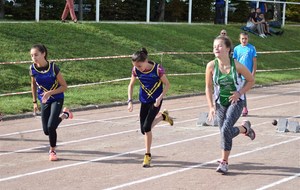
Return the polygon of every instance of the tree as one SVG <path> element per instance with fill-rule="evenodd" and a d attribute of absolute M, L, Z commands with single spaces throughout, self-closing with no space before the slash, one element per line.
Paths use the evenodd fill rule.
<path fill-rule="evenodd" d="M 159 9 L 158 10 L 159 14 L 158 21 L 164 21 L 165 13 L 165 9 L 166 1 L 164 0 L 160 0 L 159 5 Z"/>
<path fill-rule="evenodd" d="M 175 22 L 186 20 L 184 21 L 188 20 L 184 18 L 187 14 L 187 6 L 186 2 L 185 2 L 181 0 L 172 0 L 166 7 L 166 11 L 168 20 L 171 21 L 177 21 Z"/>
<path fill-rule="evenodd" d="M 287 19 L 288 20 L 296 22 L 300 22 L 300 5 L 296 5 L 288 4 L 287 7 L 286 15 Z M 291 2 L 299 2 L 299 0 L 291 0 Z"/>
<path fill-rule="evenodd" d="M 12 9 L 13 19 L 22 20 L 34 20 L 35 18 L 35 10 L 33 6 L 34 4 L 35 6 L 35 0 L 16 0 L 15 3 L 19 3 L 17 4 L 21 6 L 15 6 L 13 10 Z"/>
<path fill-rule="evenodd" d="M 65 5 L 65 1 L 57 0 L 40 0 L 40 6 L 41 4 L 40 11 L 40 18 L 44 20 L 48 20 L 52 19 L 56 20 L 60 20 L 62 18 L 60 18 Z M 31 11 L 32 9 L 32 4 L 31 6 Z"/>
<path fill-rule="evenodd" d="M 275 4 L 274 2 L 274 12 L 272 13 L 274 13 L 273 17 L 275 21 L 281 21 L 281 4 L 280 3 L 276 3 L 277 0 L 274 0 Z"/>
<path fill-rule="evenodd" d="M 5 11 L 4 6 L 5 4 L 5 0 L 0 0 L 0 19 L 3 19 L 5 14 Z"/>
<path fill-rule="evenodd" d="M 231 13 L 230 11 L 229 15 L 230 21 L 237 22 L 245 22 L 243 23 L 247 22 L 248 16 L 249 18 L 250 11 L 249 6 L 247 2 L 243 2 L 242 0 L 242 2 L 237 0 L 232 0 L 231 2 L 236 4 L 236 8 L 237 8 L 235 12 Z"/>
<path fill-rule="evenodd" d="M 193 21 L 196 21 L 201 22 L 205 21 L 205 22 L 213 20 L 214 14 L 213 9 L 212 11 L 213 2 L 215 2 L 215 0 L 193 0 L 192 5 L 192 15 Z"/>

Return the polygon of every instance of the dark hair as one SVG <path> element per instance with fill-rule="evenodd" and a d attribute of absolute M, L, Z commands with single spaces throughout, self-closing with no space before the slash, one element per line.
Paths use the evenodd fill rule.
<path fill-rule="evenodd" d="M 232 48 L 232 43 L 229 37 L 225 36 L 217 36 L 219 37 L 215 38 L 215 40 L 222 40 L 227 48 L 230 48 L 229 55 L 230 56 L 231 56 Z"/>
<path fill-rule="evenodd" d="M 248 36 L 249 37 L 248 33 L 246 32 L 241 32 L 240 35 Z"/>
<path fill-rule="evenodd" d="M 148 57 L 148 53 L 146 49 L 145 48 L 141 48 L 141 50 L 136 52 L 133 54 L 131 59 L 133 60 L 131 61 L 138 62 L 144 62 Z"/>
<path fill-rule="evenodd" d="M 33 45 L 31 49 L 38 49 L 39 52 L 44 53 L 45 53 L 45 57 L 44 57 L 46 61 L 47 59 L 48 52 L 46 47 L 42 44 L 36 44 L 34 45 Z"/>

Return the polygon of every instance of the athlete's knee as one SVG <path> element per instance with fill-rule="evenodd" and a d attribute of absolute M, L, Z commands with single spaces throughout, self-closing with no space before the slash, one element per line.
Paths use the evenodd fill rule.
<path fill-rule="evenodd" d="M 147 133 L 151 131 L 151 126 L 146 125 L 145 127 L 144 125 L 144 133 Z"/>
<path fill-rule="evenodd" d="M 47 136 L 49 136 L 49 132 L 44 130 L 44 134 Z"/>
<path fill-rule="evenodd" d="M 57 128 L 56 126 L 52 124 L 53 125 L 49 125 L 48 128 L 48 133 L 55 132 Z"/>

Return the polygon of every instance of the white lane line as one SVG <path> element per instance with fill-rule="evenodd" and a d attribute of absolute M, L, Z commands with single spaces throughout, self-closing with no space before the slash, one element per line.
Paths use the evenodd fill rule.
<path fill-rule="evenodd" d="M 62 166 L 47 169 L 43 170 L 40 170 L 23 174 L 12 176 L 4 178 L 0 178 L 0 182 L 24 177 L 33 175 L 52 171 L 67 168 L 99 161 L 118 157 L 126 155 L 144 151 L 145 149 L 143 148 L 127 152 L 114 155 L 110 156 L 103 157 L 90 160 Z M 208 164 L 213 163 L 217 161 L 217 159 L 213 160 L 205 163 L 192 166 L 179 170 L 177 170 L 163 174 L 145 179 L 136 181 L 113 187 L 113 189 L 128 186 L 135 184 L 144 182 L 144 180 L 150 180 L 170 175 L 192 169 L 193 168 L 201 167 Z M 300 137 L 299 137 L 284 141 L 266 146 L 265 147 L 257 148 L 251 151 L 248 151 L 244 153 L 240 153 L 229 157 L 236 157 L 262 150 L 283 144 L 295 141 L 300 139 Z M 203 136 L 186 139 L 165 144 L 155 146 L 151 149 L 155 149 L 168 146 L 177 144 L 196 140 L 208 137 L 214 136 L 219 134 L 219 132 Z"/>
<path fill-rule="evenodd" d="M 140 129 L 132 129 L 134 130 L 130 130 L 113 133 L 102 135 L 91 137 L 81 139 L 70 141 L 65 142 L 57 143 L 58 146 L 61 146 L 69 144 L 77 143 L 86 141 L 93 140 L 101 138 L 109 137 L 113 136 L 120 135 L 128 133 L 135 132 Z M 33 147 L 25 149 L 21 149 L 19 150 L 2 153 L 0 155 L 1 156 L 17 153 L 24 152 L 32 151 L 33 150 L 45 148 L 49 147 L 49 145 L 45 145 L 43 146 Z M 176 124 L 184 123 L 188 122 L 195 121 L 198 119 L 196 118 L 194 119 L 192 119 L 181 121 L 176 122 Z M 155 126 L 157 127 L 163 127 L 169 125 L 167 124 L 162 124 L 160 125 Z"/>
<path fill-rule="evenodd" d="M 115 123 L 115 122 L 110 121 L 113 120 L 122 119 L 134 117 L 138 117 L 138 114 L 133 115 L 123 116 L 117 117 L 113 117 L 99 120 L 81 119 L 75 119 L 73 120 L 84 121 L 84 122 L 73 123 L 71 124 L 60 125 L 59 128 L 63 128 L 73 126 L 89 124 L 94 123 L 100 122 Z M 36 129 L 32 130 L 29 130 L 17 132 L 9 133 L 0 135 L 0 137 L 4 137 L 16 135 L 24 134 L 33 132 L 42 131 L 42 129 Z M 200 106 L 194 106 L 169 110 L 172 111 L 179 111 L 184 110 L 195 109 L 203 107 L 205 107 L 208 105 L 204 105 Z"/>
<path fill-rule="evenodd" d="M 125 118 L 138 117 L 138 114 L 133 114 L 135 115 L 130 115 L 117 117 L 113 117 L 105 119 L 97 120 L 91 120 L 84 122 L 74 123 L 72 124 L 60 125 L 59 128 L 63 128 L 71 126 L 81 125 L 99 122 L 109 122 L 110 120 L 125 119 Z M 248 100 L 252 100 L 265 98 L 282 95 L 283 94 L 288 94 L 300 92 L 300 91 L 288 91 L 290 92 L 285 92 L 281 94 L 264 95 L 248 98 Z M 4 137 L 8 136 L 17 135 L 35 132 L 40 131 L 42 131 L 42 129 L 33 129 L 35 130 L 30 130 L 17 132 L 5 134 L 0 135 L 0 137 Z M 180 108 L 169 110 L 170 111 L 180 111 L 184 110 L 195 109 L 205 107 L 207 107 L 207 104 L 204 104 L 200 106 L 192 106 L 188 107 Z M 84 121 L 88 119 L 86 119 L 75 119 L 73 120 Z M 256 109 L 252 109 L 249 111 L 254 110 L 260 110 L 257 108 Z M 271 108 L 269 107 L 264 107 L 267 108 Z M 284 105 L 286 104 L 281 104 Z M 279 103 L 278 105 L 280 105 Z"/>
<path fill-rule="evenodd" d="M 253 110 L 259 110 L 271 108 L 283 106 L 292 104 L 299 103 L 300 101 L 292 101 L 294 102 L 290 102 L 279 104 L 273 105 L 275 104 L 268 106 L 267 106 L 256 108 L 251 109 L 250 111 Z"/>
<path fill-rule="evenodd" d="M 33 130 L 29 130 L 17 132 L 9 133 L 0 135 L 0 137 L 3 137 L 15 135 L 24 134 L 33 132 L 42 131 L 42 129 L 35 129 Z M 93 123 L 96 123 L 96 121 L 87 121 L 83 122 L 76 123 L 64 125 L 59 126 L 59 128 L 69 127 L 72 126 L 81 125 Z"/>
<path fill-rule="evenodd" d="M 139 184 L 141 183 L 148 182 L 148 181 L 164 177 L 176 174 L 196 168 L 202 167 L 209 164 L 217 162 L 218 159 L 214 159 L 216 160 L 211 160 L 211 161 L 200 164 L 189 166 L 189 167 L 164 173 L 159 175 L 154 176 L 145 178 L 145 179 L 138 180 L 126 183 L 112 187 L 107 188 L 104 190 L 113 190 L 127 187 L 133 185 Z M 230 156 L 230 158 L 243 156 L 244 155 L 253 153 L 259 151 L 275 147 L 276 146 L 277 146 L 295 141 L 300 140 L 300 137 L 296 137 L 298 138 L 295 138 L 277 143 L 262 147 L 254 149 L 254 150 L 244 152 Z"/>
<path fill-rule="evenodd" d="M 92 140 L 113 136 L 134 132 L 137 130 L 135 128 L 134 130 L 120 131 L 122 132 L 113 133 L 97 136 L 86 138 L 81 139 L 77 140 L 70 141 L 59 143 L 57 143 L 58 146 L 62 146 L 64 145 L 76 143 Z M 43 146 L 33 147 L 25 149 L 21 149 L 19 150 L 13 151 L 2 153 L 0 155 L 1 156 L 17 153 L 24 152 L 26 152 L 39 149 L 45 148 L 49 147 L 49 145 L 45 145 Z"/>
<path fill-rule="evenodd" d="M 284 178 L 275 182 L 264 186 L 257 189 L 255 190 L 263 190 L 268 189 L 277 185 L 279 185 L 283 183 L 287 182 L 294 179 L 298 177 L 300 177 L 300 173 L 295 173 L 295 174 L 289 177 Z"/>
<path fill-rule="evenodd" d="M 121 131 L 121 132 L 103 135 L 92 137 L 76 140 L 60 143 L 57 144 L 60 146 L 75 143 L 92 140 L 105 137 L 118 135 L 127 133 L 134 132 L 137 130 L 135 129 L 136 130 Z M 0 156 L 7 155 L 15 153 L 24 152 L 32 150 L 44 148 L 48 147 L 50 146 L 47 145 L 43 146 L 35 147 L 13 151 L 2 153 L 1 152 Z M 259 110 L 264 109 L 277 107 L 286 105 L 293 104 L 298 102 L 300 101 L 293 101 L 295 102 L 291 102 L 280 104 L 269 106 L 251 109 L 248 111 Z M 104 120 L 92 120 L 94 121 L 83 122 L 79 124 L 93 123 L 97 122 L 101 122 Z M 179 123 L 193 121 L 197 120 L 197 118 L 193 118 L 195 119 L 185 120 L 181 122 L 178 121 L 175 123 Z M 164 126 L 168 124 L 164 124 L 162 125 L 158 125 L 155 127 Z M 189 108 L 179 108 L 181 109 L 180 110 L 185 109 L 189 109 L 192 107 L 187 107 Z M 70 124 L 73 125 L 77 125 L 75 124 Z M 297 117 L 299 116 L 295 116 L 293 117 Z M 203 104 L 201 107 L 204 106 Z M 179 109 L 175 109 L 178 110 L 179 110 Z M 199 107 L 198 105 L 197 107 Z M 293 118 L 292 116 L 291 118 Z"/>
<path fill-rule="evenodd" d="M 122 153 L 113 155 L 111 156 L 102 157 L 86 161 L 79 162 L 72 164 L 65 165 L 57 167 L 55 167 L 43 170 L 39 170 L 34 172 L 31 172 L 13 176 L 8 177 L 4 178 L 0 178 L 0 182 L 6 181 L 10 180 L 24 177 L 47 172 L 61 169 L 66 168 L 77 166 L 93 162 L 97 162 L 103 160 L 110 159 L 123 156 L 125 155 L 132 154 L 144 151 L 145 149 L 143 148 L 141 149 L 139 149 Z M 156 146 L 155 146 L 151 149 L 154 149 L 168 146 L 181 143 L 192 141 L 216 135 L 220 133 L 212 133 L 214 134 L 204 135 L 206 136 L 195 137 L 178 141 L 176 141 L 169 143 L 164 144 Z"/>

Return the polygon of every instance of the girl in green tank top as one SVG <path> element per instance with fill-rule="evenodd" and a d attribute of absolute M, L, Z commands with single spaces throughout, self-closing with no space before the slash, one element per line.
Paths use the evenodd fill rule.
<path fill-rule="evenodd" d="M 220 72 L 219 66 L 218 59 L 215 59 L 214 62 L 214 84 L 219 87 L 215 87 L 215 93 L 217 96 L 218 97 L 217 100 L 221 105 L 225 106 L 229 106 L 231 103 L 229 99 L 230 96 L 232 96 L 232 92 L 237 91 L 239 86 L 239 84 L 237 80 L 237 74 L 235 66 L 234 61 L 235 60 L 231 59 L 230 67 L 230 72 L 228 73 L 224 73 Z"/>

